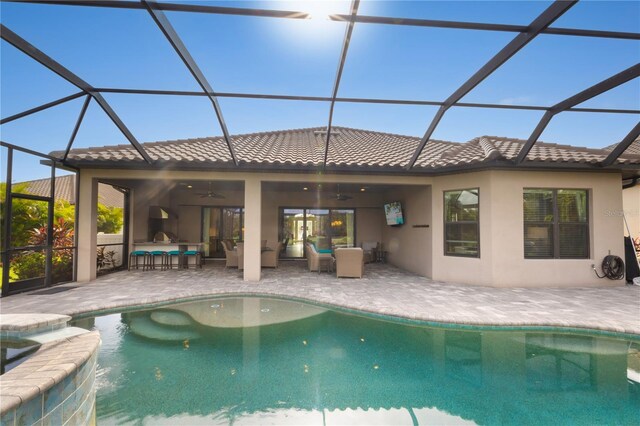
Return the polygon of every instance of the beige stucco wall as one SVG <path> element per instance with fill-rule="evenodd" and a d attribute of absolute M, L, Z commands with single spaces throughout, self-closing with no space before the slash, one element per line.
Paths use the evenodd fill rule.
<path fill-rule="evenodd" d="M 640 238 L 640 184 L 635 185 L 637 186 L 623 190 L 623 207 L 628 226 L 633 237 L 634 238 Z M 625 235 L 629 235 L 625 226 L 624 233 Z"/>
<path fill-rule="evenodd" d="M 621 179 L 620 174 L 552 172 L 525 172 L 487 171 L 483 172 L 439 177 L 435 179 L 433 193 L 434 236 L 433 241 L 433 278 L 438 280 L 503 287 L 526 286 L 530 287 L 545 286 L 605 286 L 624 285 L 624 281 L 601 280 L 596 277 L 591 268 L 592 263 L 599 267 L 603 258 L 609 253 L 624 257 L 623 241 L 621 232 L 622 216 L 611 213 L 622 209 Z M 578 188 L 590 190 L 590 227 L 591 259 L 524 259 L 523 207 L 522 196 L 524 188 Z M 444 256 L 443 239 L 443 191 L 447 190 L 480 187 L 480 259 L 473 259 Z"/>
<path fill-rule="evenodd" d="M 127 181 L 125 186 L 131 189 L 131 195 L 130 199 L 131 205 L 131 209 L 136 212 L 131 217 L 131 230 L 133 237 L 132 241 L 148 241 L 148 222 L 149 206 L 169 206 L 170 200 L 170 187 L 162 181 L 141 181 Z M 175 232 L 174 228 L 171 232 Z"/>
<path fill-rule="evenodd" d="M 356 208 L 356 245 L 360 246 L 364 242 L 383 242 L 384 213 L 381 202 L 378 202 L 374 207 L 360 207 Z"/>
<path fill-rule="evenodd" d="M 192 200 L 171 196 L 172 190 L 158 186 L 161 180 L 208 180 L 241 181 L 252 179 L 262 182 L 262 200 L 260 206 L 261 238 L 275 242 L 278 235 L 278 207 L 316 206 L 319 202 L 313 193 L 288 194 L 269 190 L 269 182 L 352 183 L 368 185 L 406 185 L 390 194 L 364 194 L 347 202 L 322 200 L 322 207 L 355 207 L 357 212 L 357 242 L 381 240 L 389 254 L 390 263 L 416 273 L 444 281 L 493 286 L 587 286 L 624 285 L 623 281 L 598 280 L 593 273 L 591 264 L 600 265 L 603 257 L 609 253 L 623 256 L 622 216 L 614 212 L 622 210 L 621 176 L 616 173 L 487 171 L 435 177 L 400 176 L 330 175 L 319 174 L 161 171 L 153 172 L 141 170 L 82 170 L 80 198 L 88 197 L 86 181 L 95 178 L 107 179 L 154 180 L 147 183 L 152 189 L 137 187 L 133 190 L 143 201 L 133 203 L 137 218 L 134 226 L 143 227 L 141 235 L 145 236 L 148 205 L 169 203 L 174 211 L 179 211 L 180 205 L 200 204 L 202 199 Z M 524 187 L 585 188 L 590 190 L 591 259 L 575 260 L 524 260 L 522 193 Z M 444 256 L 443 231 L 443 190 L 480 187 L 480 259 Z M 403 204 L 408 222 L 404 226 L 396 228 L 386 227 L 381 209 L 383 202 L 400 200 Z M 244 194 L 238 194 L 239 199 L 211 200 L 212 205 L 244 205 Z M 83 224 L 82 214 L 78 231 L 91 228 Z M 157 192 L 153 198 L 143 194 L 148 190 Z M 79 276 L 90 276 L 92 272 L 79 270 Z M 414 228 L 413 225 L 429 225 L 429 228 Z M 92 246 L 85 241 L 80 246 Z M 193 221 L 197 213 L 191 211 Z"/>
<path fill-rule="evenodd" d="M 411 272 L 428 277 L 432 277 L 432 237 L 431 186 L 420 186 L 411 188 L 406 187 L 385 193 L 384 203 L 397 201 L 401 202 L 405 223 L 401 226 L 388 226 L 384 220 L 382 229 L 383 239 L 383 248 L 387 253 L 387 262 Z M 422 225 L 429 225 L 429 227 L 422 227 Z"/>
<path fill-rule="evenodd" d="M 98 182 L 91 173 L 82 170 L 79 174 L 78 210 L 78 222 L 76 227 L 78 252 L 76 263 L 77 269 L 76 280 L 81 283 L 90 281 L 96 278 L 97 270 L 96 260 L 97 240 L 97 222 Z"/>

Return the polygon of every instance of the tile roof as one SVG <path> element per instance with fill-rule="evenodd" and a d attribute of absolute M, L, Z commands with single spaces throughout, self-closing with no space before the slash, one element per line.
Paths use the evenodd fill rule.
<path fill-rule="evenodd" d="M 56 177 L 55 199 L 62 199 L 67 201 L 71 204 L 75 204 L 76 184 L 76 175 L 73 174 Z M 99 202 L 108 207 L 123 207 L 123 198 L 122 194 L 110 185 L 104 184 L 99 184 Z M 26 184 L 25 192 L 29 194 L 47 197 L 50 195 L 50 178 L 46 178 L 35 180 L 15 183 L 12 185 L 19 185 Z"/>
<path fill-rule="evenodd" d="M 634 155 L 640 155 L 640 137 L 633 142 L 632 143 L 624 152 L 625 155 L 629 154 Z M 618 144 L 613 144 L 611 145 L 604 148 L 604 149 L 608 151 L 612 151 L 617 145 Z"/>
<path fill-rule="evenodd" d="M 259 167 L 288 166 L 315 168 L 322 165 L 326 138 L 326 127 L 308 128 L 245 134 L 232 136 L 232 142 L 240 164 L 251 164 Z M 328 156 L 327 166 L 338 168 L 396 168 L 400 170 L 408 163 L 419 143 L 421 138 L 343 127 L 333 127 Z M 525 141 L 521 139 L 487 136 L 483 136 L 464 143 L 430 140 L 414 165 L 417 170 L 435 170 L 442 168 L 514 160 Z M 144 143 L 144 147 L 153 160 L 162 165 L 191 166 L 216 166 L 233 165 L 227 147 L 222 137 L 203 138 Z M 535 163 L 595 164 L 605 159 L 608 152 L 604 150 L 537 142 L 526 159 Z M 116 163 L 143 164 L 143 159 L 130 144 L 104 147 L 71 150 L 68 158 L 71 163 L 86 166 Z M 621 165 L 640 165 L 640 154 L 626 152 L 617 162 Z M 61 152 L 54 152 L 50 155 L 60 156 Z"/>

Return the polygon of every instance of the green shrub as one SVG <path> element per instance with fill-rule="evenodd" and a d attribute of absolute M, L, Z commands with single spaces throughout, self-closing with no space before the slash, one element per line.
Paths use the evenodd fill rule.
<path fill-rule="evenodd" d="M 11 248 L 33 245 L 42 246 L 47 245 L 47 227 L 48 207 L 46 202 L 25 199 L 13 198 L 11 222 Z M 75 206 L 65 200 L 57 199 L 54 206 L 53 247 L 58 248 L 74 246 L 74 236 Z M 10 281 L 14 281 L 40 277 L 44 276 L 46 251 L 35 251 L 13 252 L 10 269 Z M 73 275 L 73 249 L 61 249 L 52 251 L 52 279 L 54 283 L 71 280 Z M 97 231 L 107 233 L 117 233 L 123 228 L 123 209 L 118 207 L 107 207 L 98 202 Z M 4 207 L 6 200 L 6 183 L 0 183 L 0 214 L 4 214 Z M 12 193 L 27 193 L 27 184 L 16 184 L 12 186 Z M 108 252 L 106 261 L 115 266 L 114 254 Z M 5 226 L 0 227 L 0 241 L 4 241 L 4 237 L 1 233 Z M 0 217 L 0 225 L 4 223 L 5 217 Z"/>
<path fill-rule="evenodd" d="M 123 223 L 123 209 L 119 207 L 108 207 L 98 202 L 97 217 L 97 231 L 98 233 L 102 232 L 106 234 L 113 234 L 118 233 L 122 229 Z"/>
<path fill-rule="evenodd" d="M 12 255 L 11 268 L 11 272 L 15 274 L 17 280 L 22 280 L 41 277 L 44 276 L 45 270 L 45 254 L 41 251 L 37 252 L 33 251 L 34 252 L 24 252 Z"/>

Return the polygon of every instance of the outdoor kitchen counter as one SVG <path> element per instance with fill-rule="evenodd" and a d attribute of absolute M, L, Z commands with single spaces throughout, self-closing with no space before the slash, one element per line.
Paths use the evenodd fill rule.
<path fill-rule="evenodd" d="M 158 250 L 168 251 L 177 250 L 183 251 L 190 250 L 195 250 L 199 251 L 204 243 L 200 242 L 179 242 L 175 243 L 167 242 L 143 242 L 139 243 L 133 243 L 135 250 L 151 251 Z"/>

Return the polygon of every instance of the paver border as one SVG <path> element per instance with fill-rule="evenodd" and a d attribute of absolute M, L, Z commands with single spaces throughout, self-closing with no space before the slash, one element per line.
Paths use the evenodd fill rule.
<path fill-rule="evenodd" d="M 500 323 L 488 321 L 484 322 L 467 321 L 467 322 L 426 319 L 415 316 L 405 316 L 397 314 L 379 312 L 319 301 L 313 299 L 296 296 L 285 295 L 273 292 L 226 292 L 164 300 L 148 303 L 140 303 L 87 311 L 72 315 L 72 321 L 105 315 L 151 309 L 171 305 L 206 300 L 214 300 L 228 298 L 250 297 L 255 298 L 266 298 L 303 303 L 348 314 L 411 325 L 450 329 L 506 331 L 526 331 L 557 332 L 596 335 L 640 341 L 640 333 L 612 330 L 605 327 L 599 329 L 580 325 L 566 325 L 555 323 Z"/>

